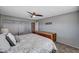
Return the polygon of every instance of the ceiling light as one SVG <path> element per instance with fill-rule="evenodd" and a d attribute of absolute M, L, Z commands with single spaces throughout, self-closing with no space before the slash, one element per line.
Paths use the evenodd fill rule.
<path fill-rule="evenodd" d="M 36 17 L 34 14 L 33 17 Z"/>

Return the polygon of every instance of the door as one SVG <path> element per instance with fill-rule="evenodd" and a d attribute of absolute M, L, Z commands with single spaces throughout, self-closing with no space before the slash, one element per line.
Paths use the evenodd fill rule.
<path fill-rule="evenodd" d="M 32 31 L 34 34 L 35 30 L 35 23 L 31 23 Z"/>

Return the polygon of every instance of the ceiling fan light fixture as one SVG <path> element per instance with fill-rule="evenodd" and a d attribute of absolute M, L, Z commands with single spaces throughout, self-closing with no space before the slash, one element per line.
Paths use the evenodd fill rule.
<path fill-rule="evenodd" d="M 33 17 L 36 17 L 34 14 Z"/>

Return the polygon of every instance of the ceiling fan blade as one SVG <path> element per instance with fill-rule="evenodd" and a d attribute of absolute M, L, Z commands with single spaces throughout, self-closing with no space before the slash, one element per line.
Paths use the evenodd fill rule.
<path fill-rule="evenodd" d="M 44 16 L 40 14 L 36 14 L 35 12 L 32 13 L 28 11 L 26 12 L 32 15 L 30 17 L 32 18 L 36 16 L 42 17 Z"/>
<path fill-rule="evenodd" d="M 38 15 L 35 16 L 41 16 L 42 18 L 43 15 L 36 14 Z"/>
<path fill-rule="evenodd" d="M 34 13 L 32 13 L 27 11 L 27 13 L 32 14 Z"/>

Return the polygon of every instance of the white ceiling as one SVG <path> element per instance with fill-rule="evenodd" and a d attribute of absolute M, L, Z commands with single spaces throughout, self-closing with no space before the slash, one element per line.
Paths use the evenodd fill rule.
<path fill-rule="evenodd" d="M 27 19 L 35 19 L 33 20 L 37 19 L 35 20 L 40 19 L 41 19 L 49 17 L 58 15 L 71 12 L 77 11 L 79 9 L 75 6 L 0 6 L 0 14 L 11 16 L 13 16 Z M 30 14 L 27 13 L 27 11 L 32 12 L 36 12 L 36 13 L 44 15 L 45 16 L 41 17 L 30 18 Z"/>

